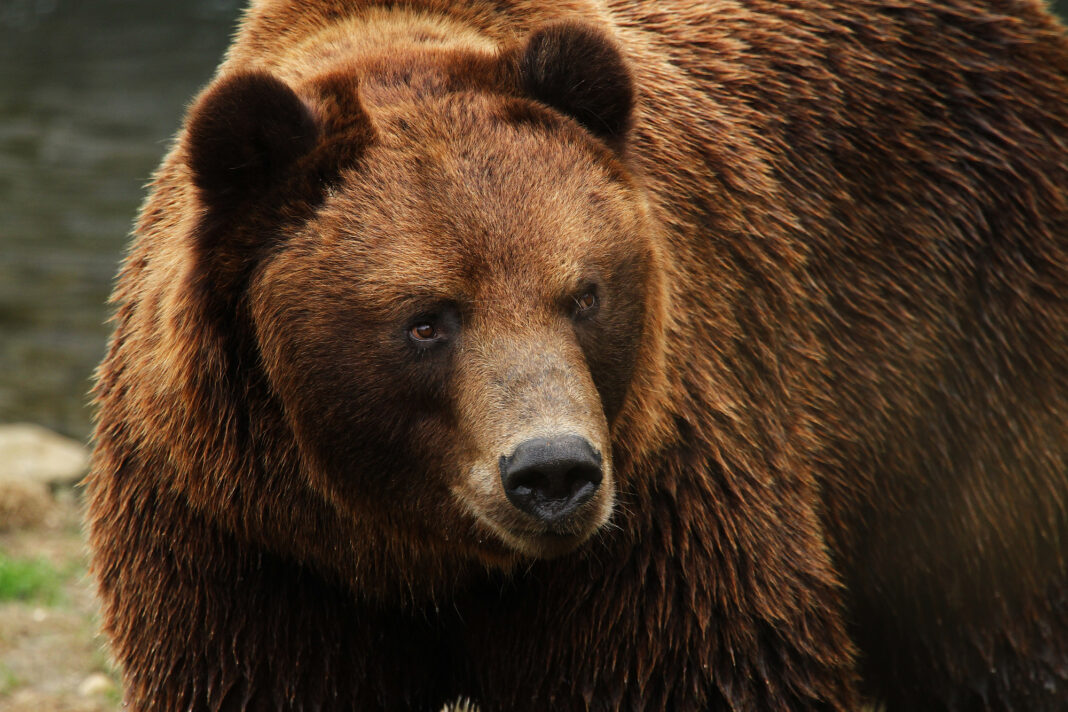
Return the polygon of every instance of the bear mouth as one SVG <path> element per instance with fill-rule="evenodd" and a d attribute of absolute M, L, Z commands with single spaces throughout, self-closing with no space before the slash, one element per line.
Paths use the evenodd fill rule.
<path fill-rule="evenodd" d="M 475 555 L 488 563 L 511 560 L 555 558 L 575 551 L 592 538 L 610 519 L 615 501 L 611 464 L 605 461 L 602 482 L 587 496 L 579 495 L 579 503 L 563 512 L 523 501 L 516 503 L 514 494 L 509 497 L 497 467 L 483 461 L 470 467 L 452 487 L 453 500 L 465 514 L 470 523 Z"/>
<path fill-rule="evenodd" d="M 551 522 L 537 521 L 512 508 L 507 501 L 497 503 L 488 511 L 474 512 L 482 529 L 488 529 L 494 539 L 514 554 L 529 558 L 550 559 L 573 552 L 591 539 L 609 519 L 613 504 L 611 494 L 606 491 L 586 503 L 580 510 L 565 518 Z"/>

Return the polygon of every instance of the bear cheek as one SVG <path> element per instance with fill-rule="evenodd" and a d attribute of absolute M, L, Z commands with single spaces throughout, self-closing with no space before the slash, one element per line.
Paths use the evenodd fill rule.
<path fill-rule="evenodd" d="M 605 417 L 609 425 L 613 424 L 625 404 L 633 377 L 641 338 L 646 330 L 646 297 L 642 290 L 633 286 L 646 284 L 648 270 L 645 257 L 637 257 L 618 268 L 610 290 L 609 301 L 594 320 L 578 326 L 576 336 L 601 402 Z"/>
<path fill-rule="evenodd" d="M 594 384 L 600 397 L 606 420 L 610 425 L 615 422 L 625 403 L 634 371 L 638 346 L 638 337 L 642 330 L 634 324 L 640 324 L 640 307 L 628 308 L 626 313 L 613 315 L 613 319 L 597 325 L 582 335 L 580 341 Z"/>
<path fill-rule="evenodd" d="M 312 300 L 320 306 L 316 315 L 278 305 L 255 322 L 266 327 L 257 331 L 268 377 L 282 404 L 304 460 L 306 475 L 323 493 L 338 494 L 349 504 L 373 504 L 391 498 L 397 501 L 409 501 L 413 482 L 427 483 L 426 473 L 446 468 L 449 409 L 442 397 L 447 376 L 404 358 L 404 354 L 378 337 L 390 327 L 360 317 L 353 298 L 336 300 L 323 296 Z M 312 288 L 292 288 L 293 294 L 315 294 Z"/>

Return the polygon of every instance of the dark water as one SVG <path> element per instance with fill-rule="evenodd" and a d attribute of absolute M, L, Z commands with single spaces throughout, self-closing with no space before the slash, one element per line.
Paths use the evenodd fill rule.
<path fill-rule="evenodd" d="M 83 439 L 90 428 L 86 394 L 91 373 L 103 354 L 108 331 L 106 299 L 147 179 L 166 149 L 190 97 L 209 77 L 226 45 L 239 11 L 240 0 L 0 0 L 0 423 L 28 419 Z M 1068 9 L 1068 0 L 1060 0 L 1060 10 Z"/>
<path fill-rule="evenodd" d="M 82 439 L 90 430 L 86 396 L 90 375 L 103 354 L 108 331 L 106 301 L 145 184 L 178 127 L 184 106 L 200 85 L 208 80 L 225 47 L 239 12 L 240 0 L 0 0 L 0 423 L 29 419 Z"/>

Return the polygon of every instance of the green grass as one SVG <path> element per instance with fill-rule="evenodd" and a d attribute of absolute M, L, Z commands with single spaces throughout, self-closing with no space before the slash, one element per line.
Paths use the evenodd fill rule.
<path fill-rule="evenodd" d="M 0 696 L 6 695 L 10 693 L 22 683 L 18 676 L 5 665 L 0 662 Z"/>
<path fill-rule="evenodd" d="M 67 577 L 46 561 L 13 558 L 0 550 L 0 601 L 37 601 L 49 604 L 57 602 L 61 595 L 61 587 Z"/>

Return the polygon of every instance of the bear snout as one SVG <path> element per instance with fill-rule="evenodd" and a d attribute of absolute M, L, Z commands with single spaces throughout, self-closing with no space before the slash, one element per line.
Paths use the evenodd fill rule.
<path fill-rule="evenodd" d="M 603 478 L 602 457 L 586 438 L 575 434 L 551 438 L 533 438 L 520 443 L 510 455 L 499 457 L 499 470 L 506 497 L 516 508 L 550 525 L 562 522 L 593 497 Z"/>

